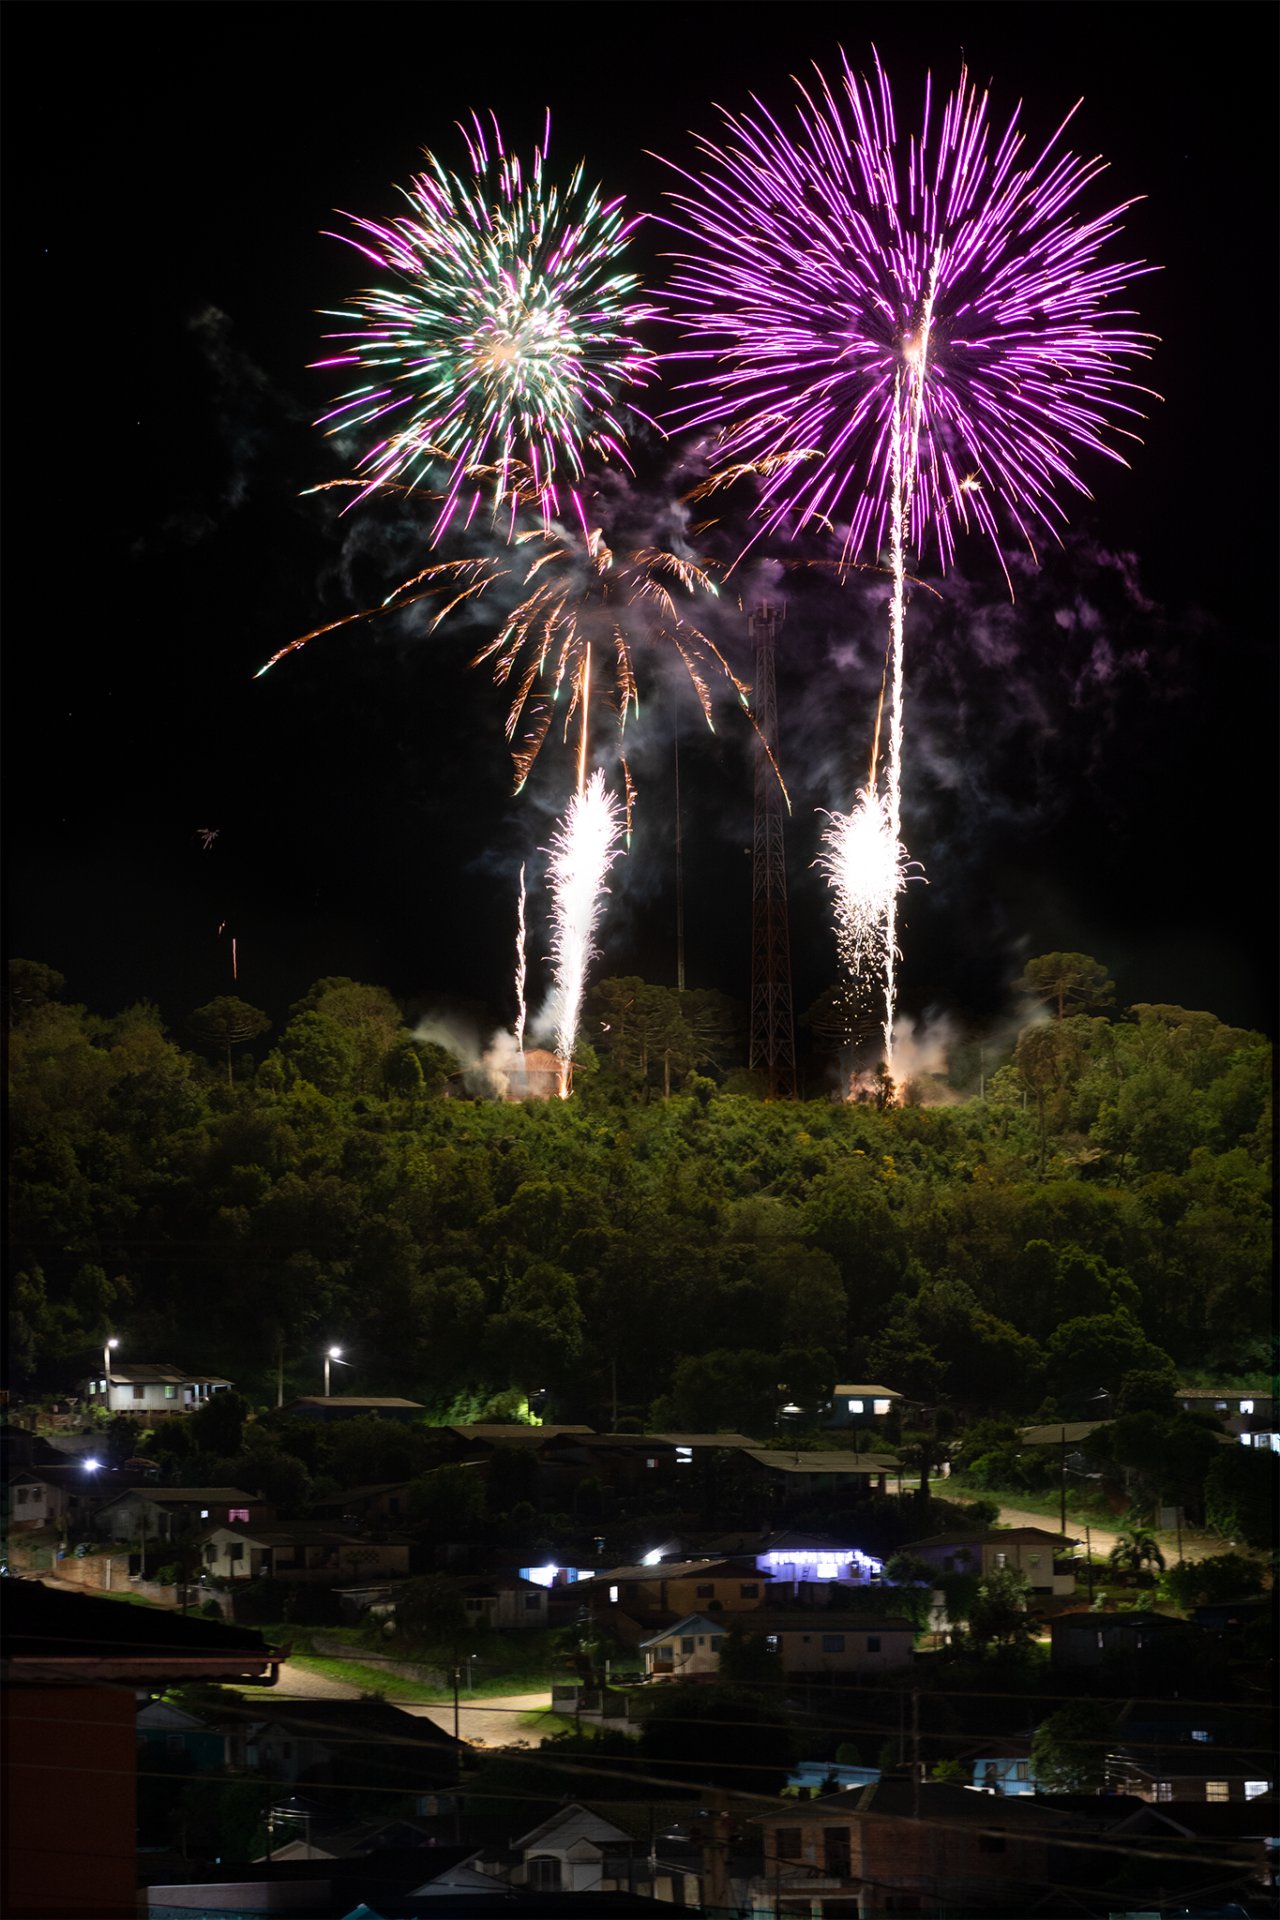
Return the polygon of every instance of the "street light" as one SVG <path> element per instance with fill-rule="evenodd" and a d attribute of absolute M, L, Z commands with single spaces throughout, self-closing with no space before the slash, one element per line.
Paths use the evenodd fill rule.
<path fill-rule="evenodd" d="M 337 1346 L 333 1346 L 326 1350 L 324 1358 L 324 1397 L 330 1397 L 330 1370 L 331 1362 L 336 1361 L 340 1364 L 349 1364 L 342 1360 L 342 1349 Z"/>
<path fill-rule="evenodd" d="M 112 1336 L 106 1339 L 103 1352 L 104 1366 L 104 1390 L 106 1410 L 110 1412 L 110 1359 L 111 1351 L 120 1345 L 118 1337 Z"/>

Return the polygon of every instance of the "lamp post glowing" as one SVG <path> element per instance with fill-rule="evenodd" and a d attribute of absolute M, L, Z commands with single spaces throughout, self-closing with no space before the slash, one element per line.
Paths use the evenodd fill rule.
<path fill-rule="evenodd" d="M 119 1345 L 118 1337 L 113 1336 L 106 1339 L 103 1352 L 104 1368 L 104 1383 L 103 1387 L 106 1412 L 110 1411 L 110 1362 L 111 1351 Z"/>
<path fill-rule="evenodd" d="M 324 1397 L 330 1397 L 330 1372 L 331 1362 L 335 1360 L 341 1362 L 342 1348 L 334 1346 L 326 1350 L 324 1358 Z"/>

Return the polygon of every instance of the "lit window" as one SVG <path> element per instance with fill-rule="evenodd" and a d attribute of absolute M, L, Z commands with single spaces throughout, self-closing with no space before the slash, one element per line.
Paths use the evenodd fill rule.
<path fill-rule="evenodd" d="M 170 1400 L 177 1398 L 177 1391 L 175 1385 L 169 1384 L 164 1387 L 164 1398 Z"/>
<path fill-rule="evenodd" d="M 1225 1781 L 1211 1781 L 1205 1782 L 1205 1797 L 1208 1802 L 1220 1802 L 1229 1800 L 1229 1783 Z"/>
<path fill-rule="evenodd" d="M 1172 1785 L 1171 1781 L 1156 1781 L 1155 1786 L 1155 1798 L 1157 1802 L 1169 1802 L 1173 1799 Z"/>
<path fill-rule="evenodd" d="M 997 1569 L 1002 1569 L 1006 1567 L 1007 1563 L 1007 1555 L 1002 1551 L 995 1553 L 994 1560 L 994 1564 Z"/>
<path fill-rule="evenodd" d="M 847 1403 L 849 1411 L 853 1413 L 862 1413 L 864 1410 L 864 1401 L 860 1398 L 850 1398 Z"/>
<path fill-rule="evenodd" d="M 1242 1399 L 1239 1404 L 1239 1411 L 1243 1414 L 1253 1414 L 1255 1410 L 1255 1402 L 1251 1399 Z"/>
<path fill-rule="evenodd" d="M 1228 1408 L 1227 1400 L 1223 1399 L 1215 1401 L 1215 1411 L 1226 1411 Z"/>
<path fill-rule="evenodd" d="M 658 1465 L 658 1461 L 656 1457 L 647 1457 L 645 1464 L 647 1469 L 655 1469 Z"/>
<path fill-rule="evenodd" d="M 776 1653 L 779 1649 L 779 1638 L 777 1634 L 770 1634 L 766 1636 L 766 1644 L 768 1651 Z"/>
<path fill-rule="evenodd" d="M 206 1521 L 209 1517 L 209 1509 L 200 1509 L 200 1518 Z"/>
<path fill-rule="evenodd" d="M 616 1604 L 619 1596 L 619 1590 L 617 1584 L 609 1586 L 609 1599 L 611 1604 Z"/>
<path fill-rule="evenodd" d="M 832 1580 L 838 1577 L 837 1564 L 832 1560 L 819 1560 L 816 1569 L 817 1578 L 824 1580 Z"/>
<path fill-rule="evenodd" d="M 683 1465 L 692 1464 L 693 1456 L 693 1451 L 691 1447 L 677 1447 L 676 1452 L 677 1465 Z"/>
<path fill-rule="evenodd" d="M 1270 1782 L 1263 1780 L 1246 1780 L 1244 1790 L 1246 1801 L 1265 1795 L 1270 1789 Z"/>
<path fill-rule="evenodd" d="M 1193 1730 L 1191 1737 L 1194 1742 L 1208 1743 L 1211 1739 L 1211 1733 L 1207 1730 Z"/>
<path fill-rule="evenodd" d="M 248 1509 L 242 1508 L 228 1509 L 228 1522 L 231 1523 L 239 1521 L 248 1524 L 250 1520 L 250 1513 Z"/>
<path fill-rule="evenodd" d="M 891 1404 L 888 1399 L 881 1398 L 873 1401 L 873 1413 L 878 1416 L 883 1416 L 889 1413 Z"/>

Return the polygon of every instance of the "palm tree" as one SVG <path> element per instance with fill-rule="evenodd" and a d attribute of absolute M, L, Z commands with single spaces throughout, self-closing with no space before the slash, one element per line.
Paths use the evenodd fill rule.
<path fill-rule="evenodd" d="M 1144 1571 L 1165 1571 L 1165 1558 L 1154 1535 L 1150 1530 L 1136 1529 L 1130 1533 L 1120 1535 L 1109 1555 L 1109 1564 L 1118 1571 L 1140 1577 Z"/>

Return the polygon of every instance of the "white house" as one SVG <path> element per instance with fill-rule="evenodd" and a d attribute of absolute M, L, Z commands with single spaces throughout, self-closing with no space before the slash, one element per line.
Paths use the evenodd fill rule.
<path fill-rule="evenodd" d="M 208 1373 L 192 1373 L 169 1363 L 121 1363 L 112 1358 L 109 1374 L 99 1374 L 82 1383 L 82 1397 L 111 1413 L 150 1418 L 189 1413 L 232 1384 L 231 1380 Z"/>
<path fill-rule="evenodd" d="M 637 1803 L 633 1808 L 610 1807 L 609 1817 L 579 1803 L 570 1803 L 512 1843 L 522 1860 L 510 1878 L 536 1892 L 595 1894 L 629 1890 L 679 1905 L 697 1907 L 701 1905 L 700 1855 L 687 1841 L 675 1841 L 667 1832 L 666 1809 Z"/>
<path fill-rule="evenodd" d="M 67 1494 L 62 1485 L 44 1477 L 36 1470 L 27 1470 L 13 1475 L 6 1484 L 5 1493 L 6 1518 L 9 1528 L 14 1531 L 31 1531 L 57 1524 L 67 1509 Z"/>
<path fill-rule="evenodd" d="M 720 1649 L 727 1626 L 724 1617 L 714 1620 L 705 1614 L 695 1613 L 686 1616 L 672 1626 L 640 1642 L 639 1649 L 644 1655 L 646 1678 L 685 1677 L 717 1673 L 720 1665 Z"/>

